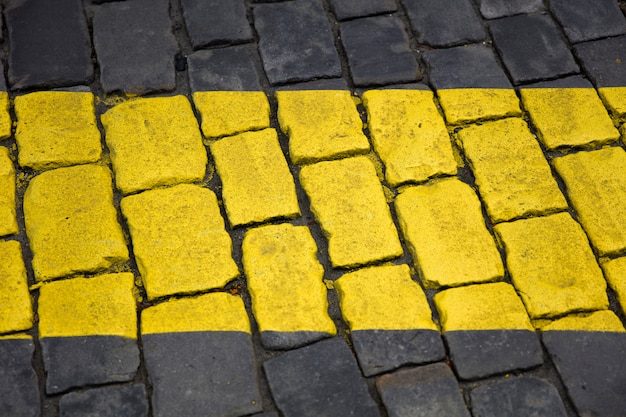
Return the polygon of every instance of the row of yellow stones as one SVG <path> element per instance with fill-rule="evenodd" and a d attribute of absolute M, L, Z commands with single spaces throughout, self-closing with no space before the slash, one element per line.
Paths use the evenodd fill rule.
<path fill-rule="evenodd" d="M 511 286 L 501 283 L 455 288 L 440 292 L 435 299 L 445 331 L 459 328 L 530 328 L 529 320 L 556 317 L 573 312 L 607 310 L 606 283 L 587 239 L 601 256 L 621 254 L 626 250 L 625 214 L 626 190 L 626 155 L 621 146 L 572 154 L 551 161 L 567 186 L 569 198 L 587 234 L 566 211 L 568 207 L 538 143 L 522 119 L 515 93 L 504 90 L 474 90 L 472 117 L 513 116 L 463 128 L 456 137 L 475 175 L 478 192 L 495 227 L 497 241 L 505 248 L 509 273 L 523 304 Z M 190 103 L 183 97 L 135 99 L 114 107 L 102 116 L 117 188 L 125 195 L 120 206 L 128 224 L 138 267 L 149 299 L 221 287 L 239 274 L 215 194 L 201 185 L 181 184 L 203 181 L 208 159 Z M 455 178 L 459 159 L 430 91 L 367 91 L 363 96 L 374 148 L 384 165 L 386 183 L 400 190 L 393 202 L 404 237 L 414 257 L 423 285 L 428 288 L 451 287 L 502 280 L 505 271 L 493 237 L 485 226 L 479 198 L 471 187 Z M 18 164 L 45 171 L 31 180 L 24 196 L 25 226 L 32 250 L 35 279 L 43 281 L 83 272 L 97 271 L 128 260 L 128 250 L 113 204 L 111 173 L 103 160 L 91 93 L 42 92 L 16 97 Z M 299 180 L 310 200 L 312 210 L 328 238 L 330 260 L 334 267 L 355 267 L 402 256 L 402 248 L 353 98 L 346 91 L 277 92 L 279 125 L 289 137 L 290 161 L 302 165 Z M 274 130 L 269 128 L 269 106 L 264 93 L 206 92 L 192 97 L 202 120 L 202 130 L 207 142 L 223 186 L 222 195 L 229 223 L 238 226 L 300 216 L 295 185 Z M 250 228 L 243 242 L 244 269 L 253 300 L 253 311 L 262 331 L 335 331 L 326 311 L 324 272 L 318 261 L 316 246 L 307 227 L 284 224 Z M 405 266 L 378 266 L 347 273 L 336 284 L 342 303 L 342 311 L 351 328 L 400 329 L 434 327 L 425 297 Z M 522 90 L 522 97 L 546 149 L 618 142 L 620 136 L 594 90 Z M 2 241 L 0 268 L 3 284 L 0 334 L 32 327 L 32 314 L 19 242 Z M 5 146 L 0 154 L 3 235 L 15 233 L 15 171 Z M 626 257 L 604 262 L 605 275 L 623 303 L 626 299 Z M 76 279 L 43 285 L 40 309 L 49 303 L 69 303 L 42 295 L 54 290 L 73 294 Z M 457 101 L 467 101 L 471 94 L 461 89 Z M 611 319 L 611 328 L 621 328 L 612 313 L 604 311 Z M 113 289 L 113 277 L 108 286 L 97 287 L 100 294 Z M 415 185 L 439 176 L 449 177 Z"/>

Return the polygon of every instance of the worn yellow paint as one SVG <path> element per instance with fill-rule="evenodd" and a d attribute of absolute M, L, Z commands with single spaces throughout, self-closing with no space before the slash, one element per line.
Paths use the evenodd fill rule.
<path fill-rule="evenodd" d="M 15 111 L 17 118 L 17 126 L 15 136 L 18 147 L 18 161 L 20 165 L 38 170 L 95 162 L 99 160 L 102 152 L 101 136 L 96 123 L 94 100 L 93 94 L 89 92 L 78 92 L 42 91 L 15 97 Z"/>
<path fill-rule="evenodd" d="M 224 221 L 221 216 L 216 196 L 212 191 L 195 185 L 182 184 L 170 188 L 147 191 L 123 198 L 121 202 L 122 213 L 127 219 L 138 267 L 144 281 L 147 295 L 151 299 L 169 295 L 221 287 L 238 276 L 239 271 L 232 258 L 232 245 L 230 237 L 224 228 Z"/>
<path fill-rule="evenodd" d="M 578 223 L 573 220 L 569 213 L 561 213 L 548 216 L 533 218 L 506 223 L 501 223 L 495 226 L 496 233 L 506 252 L 506 262 L 514 285 L 520 294 L 532 319 L 556 317 L 573 312 L 608 309 L 608 301 L 605 281 L 588 242 L 587 237 Z"/>
<path fill-rule="evenodd" d="M 626 330 L 618 317 L 611 310 L 602 310 L 587 314 L 583 314 L 567 316 L 554 321 L 547 325 L 541 328 L 542 331 L 580 331 L 603 332 L 626 332 Z"/>
<path fill-rule="evenodd" d="M 527 330 L 534 331 L 524 305 L 511 285 L 503 282 L 478 285 L 473 285 L 445 290 L 438 293 L 434 296 L 434 301 L 439 314 L 443 331 L 474 330 Z"/>
<path fill-rule="evenodd" d="M 10 157 L 9 149 L 5 147 L 0 147 L 0 236 L 15 234 L 19 232 L 16 216 L 16 172 L 13 162 Z"/>
<path fill-rule="evenodd" d="M 510 118 L 478 125 L 474 125 L 460 131 L 458 135 L 474 175 L 478 190 L 485 204 L 487 212 L 493 222 L 505 221 L 524 216 L 549 213 L 567 209 L 567 202 L 559 189 L 539 144 L 530 132 L 526 123 L 522 119 Z"/>
<path fill-rule="evenodd" d="M 279 144 L 276 132 L 272 128 L 260 131 L 243 133 L 239 135 L 223 138 L 210 144 L 210 149 L 214 158 L 217 172 L 222 182 L 222 194 L 229 223 L 234 226 L 256 223 L 278 218 L 293 218 L 301 215 L 293 178 Z"/>
<path fill-rule="evenodd" d="M 339 296 L 342 315 L 352 331 L 365 330 L 414 330 L 418 329 L 433 330 L 439 330 L 432 319 L 432 312 L 429 306 L 425 295 L 419 284 L 412 280 L 408 265 L 385 265 L 370 267 L 347 273 L 333 283 Z"/>
<path fill-rule="evenodd" d="M 104 336 L 119 336 L 133 339 L 137 338 L 137 321 L 134 277 L 132 273 L 117 273 L 104 275 L 92 278 L 79 278 L 50 282 L 41 287 L 38 301 L 39 331 L 39 337 Z"/>
<path fill-rule="evenodd" d="M 218 292 L 197 296 L 199 297 L 171 300 L 146 309 L 141 312 L 141 335 L 167 333 L 215 331 L 229 331 L 250 333 L 250 323 L 243 302 L 239 296 L 235 296 L 225 293 Z"/>
<path fill-rule="evenodd" d="M 421 278 L 426 288 L 435 288 L 497 280 L 505 274 L 500 255 L 493 238 L 487 229 L 482 214 L 480 201 L 471 187 L 455 178 L 451 178 L 430 183 L 426 185 L 405 188 L 396 198 L 395 206 L 401 228 L 406 241 L 413 255 L 414 261 L 421 272 Z"/>
<path fill-rule="evenodd" d="M 515 116 L 521 115 L 521 111 L 518 98 L 514 89 L 476 88 L 467 88 L 463 89 L 443 89 L 436 92 L 447 120 L 451 124 L 459 124 L 498 117 Z"/>
<path fill-rule="evenodd" d="M 112 180 L 110 171 L 106 167 L 94 165 L 80 165 L 45 172 L 32 179 L 24 195 L 24 213 L 26 229 L 33 255 L 32 265 L 36 280 L 46 280 L 76 273 L 96 271 L 105 269 L 118 262 L 129 260 L 128 251 L 113 202 Z"/>
<path fill-rule="evenodd" d="M 314 91 L 280 91 L 276 93 L 278 104 L 278 118 L 282 131 L 289 136 L 289 150 L 291 161 L 296 164 L 301 164 L 366 153 L 370 150 L 370 144 L 362 130 L 363 126 L 354 101 L 349 91 L 338 90 Z"/>
<path fill-rule="evenodd" d="M 580 152 L 562 157 L 553 159 L 554 166 L 566 185 L 566 192 L 593 246 L 603 255 L 617 254 L 626 252 L 626 182 L 626 153 L 622 147 L 613 147 L 589 152 Z"/>
<path fill-rule="evenodd" d="M 336 331 L 334 324 L 328 314 L 327 290 L 323 282 L 324 269 L 317 259 L 317 246 L 307 226 L 295 226 L 287 224 L 264 226 L 248 231 L 242 241 L 243 263 L 249 289 L 252 299 L 252 309 L 260 331 L 293 332 L 299 331 L 322 332 L 334 335 Z"/>
<path fill-rule="evenodd" d="M 21 244 L 16 241 L 0 241 L 0 333 L 12 332 L 31 329 L 33 322 L 33 315 L 31 298 L 29 293 L 26 270 L 22 257 Z"/>
<path fill-rule="evenodd" d="M 0 140 L 6 139 L 10 137 L 12 128 L 12 121 L 11 116 L 9 112 L 10 104 L 10 100 L 8 92 L 0 92 Z"/>
<path fill-rule="evenodd" d="M 201 181 L 205 174 L 207 162 L 206 150 L 203 145 L 199 127 L 188 100 L 182 96 L 147 98 L 127 101 L 113 108 L 102 115 L 101 120 L 106 132 L 106 142 L 109 147 L 117 186 L 124 194 L 131 193 L 163 185 Z"/>
<path fill-rule="evenodd" d="M 368 124 L 375 150 L 385 165 L 385 178 L 390 185 L 396 186 L 409 182 L 422 182 L 434 176 L 457 174 L 457 163 L 454 157 L 451 141 L 442 117 L 435 106 L 432 92 L 419 90 L 371 90 L 363 93 L 363 102 L 368 114 Z"/>
<path fill-rule="evenodd" d="M 617 141 L 620 136 L 594 88 L 521 88 L 521 95 L 523 103 L 538 131 L 538 135 L 548 150 L 573 147 L 590 147 Z"/>
<path fill-rule="evenodd" d="M 264 92 L 238 91 L 210 91 L 208 92 L 197 92 L 193 94 L 193 102 L 201 117 L 201 126 L 204 136 L 209 138 L 225 136 L 229 136 L 246 131 L 266 128 L 270 127 L 270 109 L 268 99 Z"/>
<path fill-rule="evenodd" d="M 599 94 L 602 98 L 612 113 L 616 116 L 620 118 L 626 116 L 626 87 L 599 87 L 598 90 Z"/>
<path fill-rule="evenodd" d="M 623 313 L 626 314 L 626 257 L 609 260 L 608 259 L 601 263 L 602 269 L 604 270 L 606 279 L 609 285 L 613 290 L 615 292 Z"/>
<path fill-rule="evenodd" d="M 389 259 L 401 256 L 403 252 L 382 187 L 372 163 L 367 157 L 360 156 L 336 161 L 328 161 L 306 166 L 301 169 L 300 180 L 302 186 L 309 197 L 311 205 L 311 210 L 320 224 L 329 244 L 329 257 L 334 267 L 350 267 Z"/>

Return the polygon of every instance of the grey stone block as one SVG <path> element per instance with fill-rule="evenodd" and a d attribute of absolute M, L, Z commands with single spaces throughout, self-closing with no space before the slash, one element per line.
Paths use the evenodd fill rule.
<path fill-rule="evenodd" d="M 40 396 L 38 386 L 37 377 L 31 364 L 34 351 L 34 345 L 31 339 L 2 339 L 0 343 L 0 415 L 15 417 L 40 417 Z"/>
<path fill-rule="evenodd" d="M 586 72 L 593 80 L 598 87 L 607 87 L 626 86 L 626 36 L 620 36 L 618 37 L 582 43 L 575 45 L 575 50 Z"/>
<path fill-rule="evenodd" d="M 287 85 L 278 87 L 277 90 L 345 90 L 349 90 L 349 87 L 345 79 L 341 78 L 335 78 L 333 79 L 323 79 L 306 82 L 302 83 L 292 84 Z"/>
<path fill-rule="evenodd" d="M 478 0 L 481 14 L 487 19 L 491 19 L 518 14 L 538 12 L 544 10 L 543 0 Z"/>
<path fill-rule="evenodd" d="M 550 0 L 549 4 L 552 11 L 561 24 L 566 35 L 571 42 L 575 43 L 604 37 L 620 35 L 626 33 L 626 20 L 619 7 L 617 1 L 613 0 Z"/>
<path fill-rule="evenodd" d="M 140 384 L 134 384 L 118 387 L 115 386 L 91 389 L 81 392 L 75 392 L 62 396 L 59 401 L 60 417 L 83 417 L 87 416 L 110 417 L 148 417 L 148 406 L 146 390 L 144 386 Z"/>
<path fill-rule="evenodd" d="M 195 52 L 188 57 L 190 86 L 193 92 L 202 91 L 262 91 L 254 56 L 258 56 L 256 49 L 253 45 L 240 45 L 230 47 L 200 51 Z"/>
<path fill-rule="evenodd" d="M 368 16 L 377 14 L 393 12 L 397 10 L 397 7 L 393 0 L 330 0 L 331 7 L 335 15 L 338 20 L 343 20 L 352 18 Z"/>
<path fill-rule="evenodd" d="M 204 46 L 219 44 L 224 44 L 253 40 L 252 31 L 246 16 L 246 8 L 243 0 L 182 0 L 183 15 L 187 29 L 188 34 L 194 49 Z"/>

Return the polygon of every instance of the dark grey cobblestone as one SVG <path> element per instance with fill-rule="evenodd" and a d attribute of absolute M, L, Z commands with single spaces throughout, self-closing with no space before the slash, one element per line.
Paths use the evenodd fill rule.
<path fill-rule="evenodd" d="M 626 36 L 618 36 L 620 37 L 611 38 L 595 41 L 580 43 L 575 46 L 576 53 L 590 77 L 595 83 L 597 87 L 626 86 Z"/>
<path fill-rule="evenodd" d="M 15 417 L 34 417 L 39 416 L 39 392 L 37 376 L 31 365 L 35 347 L 33 341 L 29 339 L 19 339 L 15 340 L 0 340 L 0 415 Z"/>
<path fill-rule="evenodd" d="M 147 417 L 149 409 L 145 387 L 141 384 L 134 384 L 117 387 L 116 386 L 90 389 L 85 391 L 69 393 L 61 397 L 59 403 L 60 417 L 83 417 L 87 416 L 110 417 Z"/>
<path fill-rule="evenodd" d="M 229 1 L 217 0 L 181 0 L 184 17 L 189 37 L 194 48 L 216 44 L 227 44 L 253 40 L 252 31 L 246 17 L 246 8 L 243 0 L 233 0 Z"/>
<path fill-rule="evenodd" d="M 333 11 L 338 20 L 344 20 L 352 18 L 361 17 L 384 13 L 389 13 L 397 10 L 397 6 L 393 0 L 329 0 Z"/>
<path fill-rule="evenodd" d="M 254 45 L 241 45 L 230 47 L 198 51 L 188 56 L 189 76 L 191 91 L 216 91 L 220 90 L 235 91 L 261 91 L 259 76 L 255 64 L 255 57 L 258 53 Z"/>
<path fill-rule="evenodd" d="M 540 11 L 544 9 L 544 5 L 542 0 L 478 0 L 481 14 L 487 19 L 491 19 L 525 13 L 532 13 Z"/>
<path fill-rule="evenodd" d="M 567 37 L 572 43 L 591 40 L 599 38 L 618 35 L 626 33 L 626 19 L 621 12 L 617 3 L 612 0 L 550 0 L 549 4 L 552 11 L 561 24 Z"/>

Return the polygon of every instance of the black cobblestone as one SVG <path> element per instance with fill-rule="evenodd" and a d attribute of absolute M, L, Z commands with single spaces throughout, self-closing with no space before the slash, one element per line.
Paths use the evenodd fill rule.
<path fill-rule="evenodd" d="M 626 36 L 620 36 L 618 37 L 582 43 L 575 46 L 575 50 L 577 55 L 582 62 L 582 65 L 598 87 L 626 86 Z"/>
<path fill-rule="evenodd" d="M 259 76 L 255 65 L 254 56 L 259 56 L 254 45 L 240 45 L 230 47 L 193 52 L 188 58 L 190 88 L 193 92 L 200 91 L 261 91 Z"/>
<path fill-rule="evenodd" d="M 40 397 L 36 374 L 31 364 L 35 347 L 31 339 L 6 339 L 0 341 L 0 414 L 9 417 L 35 417 L 40 415 Z"/>
<path fill-rule="evenodd" d="M 545 9 L 542 0 L 478 0 L 481 14 L 487 19 L 491 19 L 518 14 L 538 12 Z"/>
<path fill-rule="evenodd" d="M 352 18 L 361 17 L 384 13 L 388 13 L 396 11 L 397 7 L 393 0 L 329 0 L 334 13 L 338 20 L 344 20 Z"/>
<path fill-rule="evenodd" d="M 75 392 L 62 396 L 59 402 L 60 417 L 83 417 L 87 416 L 108 417 L 147 417 L 149 409 L 147 401 L 147 394 L 144 386 L 140 384 L 134 384 L 120 387 L 107 387 L 92 389 L 81 392 Z"/>
<path fill-rule="evenodd" d="M 246 8 L 243 0 L 181 0 L 188 35 L 194 48 L 217 44 L 225 44 L 253 40 L 252 31 L 246 17 Z"/>
<path fill-rule="evenodd" d="M 622 13 L 617 3 L 613 0 L 551 0 L 549 3 L 552 11 L 561 24 L 569 40 L 574 43 L 584 41 L 605 37 L 618 35 L 626 33 L 626 19 Z"/>

